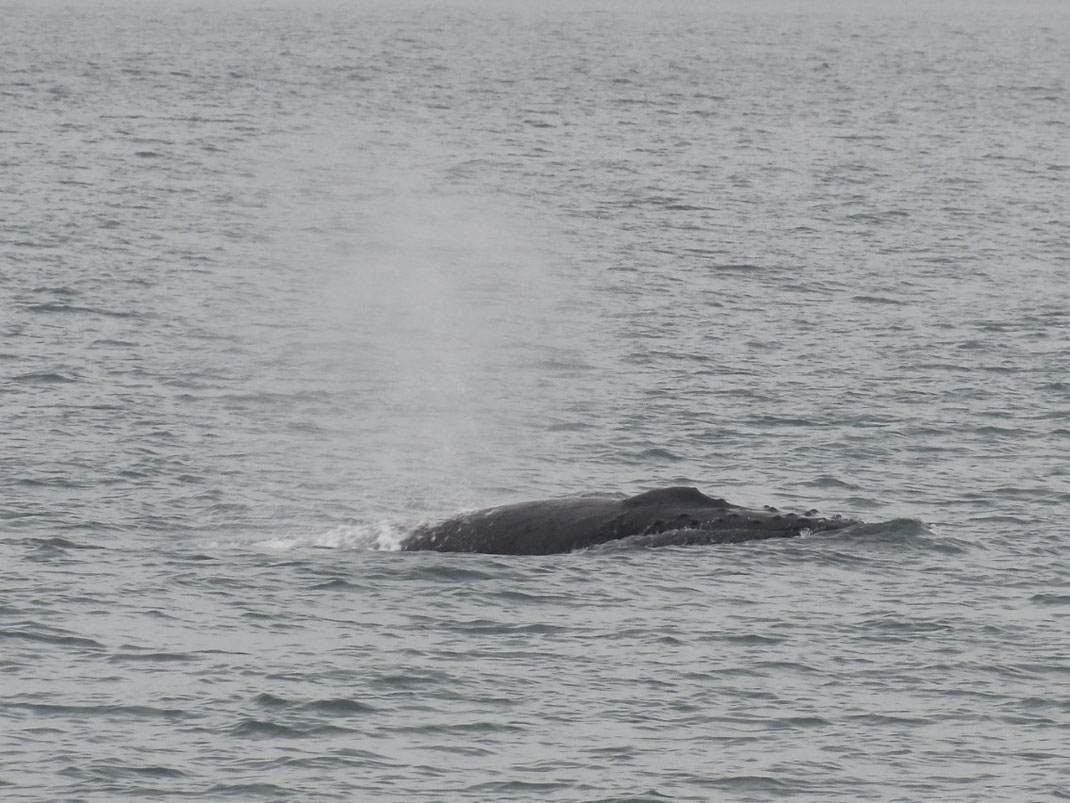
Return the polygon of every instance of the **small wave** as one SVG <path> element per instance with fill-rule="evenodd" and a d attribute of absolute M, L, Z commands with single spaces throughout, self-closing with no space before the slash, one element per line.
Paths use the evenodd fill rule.
<path fill-rule="evenodd" d="M 860 523 L 852 525 L 831 535 L 858 541 L 871 541 L 885 545 L 907 546 L 914 549 L 925 551 L 932 551 L 953 555 L 963 554 L 971 548 L 970 542 L 935 533 L 922 520 L 907 518 L 896 518 L 884 522 Z"/>
<path fill-rule="evenodd" d="M 351 589 L 362 590 L 363 586 L 355 584 L 340 578 L 330 580 L 313 585 L 309 588 L 316 591 L 327 590 L 342 590 Z"/>
<path fill-rule="evenodd" d="M 187 773 L 176 768 L 159 765 L 148 765 L 144 766 L 138 766 L 116 767 L 116 773 L 125 773 L 137 777 L 164 778 L 179 778 L 186 777 Z"/>
<path fill-rule="evenodd" d="M 288 700 L 265 692 L 258 695 L 254 700 L 255 704 L 265 707 L 273 708 L 280 707 L 288 707 L 294 705 Z"/>
<path fill-rule="evenodd" d="M 125 765 L 99 761 L 83 763 L 71 767 L 67 773 L 81 777 L 88 777 L 112 780 L 124 778 L 153 778 L 157 779 L 186 777 L 186 773 L 177 769 L 160 765 Z"/>
<path fill-rule="evenodd" d="M 411 529 L 390 521 L 358 523 L 341 525 L 322 533 L 304 534 L 277 538 L 258 542 L 259 547 L 275 550 L 284 551 L 295 549 L 316 548 L 395 551 L 400 549 L 402 541 Z"/>
<path fill-rule="evenodd" d="M 73 550 L 99 550 L 105 548 L 95 545 L 78 543 L 58 536 L 50 537 L 31 537 L 16 539 L 5 539 L 7 543 L 19 544 L 43 550 L 56 550 L 60 551 Z"/>
<path fill-rule="evenodd" d="M 1055 606 L 1070 605 L 1070 594 L 1062 594 L 1040 593 L 1031 597 L 1030 601 L 1036 604 L 1048 606 Z"/>
<path fill-rule="evenodd" d="M 856 302 L 863 303 L 888 305 L 899 306 L 905 306 L 906 302 L 900 299 L 885 296 L 865 295 L 855 295 L 851 300 Z"/>
<path fill-rule="evenodd" d="M 443 722 L 406 725 L 390 729 L 397 733 L 438 734 L 450 735 L 471 733 L 484 734 L 514 732 L 524 731 L 524 727 L 518 724 L 484 719 L 454 722 Z"/>
<path fill-rule="evenodd" d="M 39 630 L 19 629 L 5 629 L 0 631 L 0 639 L 7 639 L 28 641 L 63 646 L 79 647 L 99 650 L 104 648 L 102 644 L 96 640 L 67 634 L 66 631 L 51 632 L 43 632 Z"/>
<path fill-rule="evenodd" d="M 559 793 L 566 794 L 571 791 L 570 785 L 562 781 L 550 780 L 542 781 L 511 780 L 482 782 L 467 786 L 462 790 L 465 796 L 471 799 L 498 800 L 543 799 L 552 797 L 556 798 Z M 463 752 L 451 746 L 450 752 Z M 641 800 L 636 798 L 627 798 L 622 800 L 634 801 Z"/>
<path fill-rule="evenodd" d="M 109 663 L 134 662 L 167 663 L 198 661 L 197 656 L 184 653 L 160 652 L 150 652 L 148 653 L 122 653 L 111 655 L 108 659 Z"/>
<path fill-rule="evenodd" d="M 487 580 L 493 578 L 493 574 L 468 567 L 462 564 L 451 561 L 432 561 L 425 563 L 419 563 L 409 568 L 408 577 L 422 581 L 448 584 L 453 585 Z M 506 596 L 513 593 L 518 593 L 525 599 L 534 598 L 530 595 L 506 590 L 502 595 Z"/>
<path fill-rule="evenodd" d="M 437 670 L 426 669 L 424 670 L 415 670 L 402 674 L 392 674 L 375 677 L 370 679 L 367 684 L 372 687 L 384 689 L 390 692 L 400 691 L 431 689 L 444 685 L 449 685 L 455 681 L 448 673 Z"/>
<path fill-rule="evenodd" d="M 649 460 L 662 460 L 674 462 L 679 462 L 682 458 L 676 454 L 666 449 L 660 448 L 650 448 L 641 452 L 639 456 L 644 459 Z"/>
<path fill-rule="evenodd" d="M 207 790 L 209 795 L 216 795 L 240 797 L 252 796 L 256 799 L 272 799 L 287 798 L 292 795 L 292 790 L 270 783 L 251 783 L 249 784 L 218 784 Z"/>
<path fill-rule="evenodd" d="M 179 709 L 165 709 L 148 706 L 136 705 L 106 704 L 89 705 L 15 701 L 3 704 L 6 708 L 19 709 L 46 716 L 75 717 L 94 717 L 100 715 L 111 717 L 142 719 L 151 719 L 162 718 L 168 720 L 183 719 L 194 715 L 190 712 Z"/>
<path fill-rule="evenodd" d="M 840 531 L 844 534 L 858 536 L 881 535 L 920 536 L 932 535 L 932 531 L 920 519 L 898 518 L 880 522 L 861 522 L 854 524 Z"/>
<path fill-rule="evenodd" d="M 731 634 L 718 637 L 717 640 L 740 646 L 774 646 L 782 643 L 786 640 L 781 637 L 768 636 L 756 633 L 746 633 L 744 634 Z"/>
<path fill-rule="evenodd" d="M 788 794 L 794 791 L 792 784 L 771 776 L 763 775 L 739 775 L 737 776 L 723 776 L 709 779 L 706 783 L 709 787 L 740 793 L 762 793 L 779 796 Z"/>
<path fill-rule="evenodd" d="M 924 717 L 899 716 L 887 714 L 868 713 L 856 715 L 847 715 L 846 720 L 851 722 L 875 727 L 888 726 L 914 726 L 919 727 L 930 726 L 935 723 L 932 719 Z"/>
<path fill-rule="evenodd" d="M 331 698 L 310 701 L 304 704 L 302 708 L 328 715 L 348 716 L 371 713 L 375 713 L 377 709 L 360 701 L 347 698 Z"/>
<path fill-rule="evenodd" d="M 859 486 L 828 474 L 817 477 L 811 480 L 800 483 L 806 487 L 829 488 L 836 488 L 853 490 L 857 490 Z"/>
<path fill-rule="evenodd" d="M 81 314 L 97 315 L 116 318 L 136 318 L 138 313 L 58 303 L 41 303 L 24 306 L 24 309 L 29 312 L 42 313 Z"/>
<path fill-rule="evenodd" d="M 299 738 L 307 734 L 295 728 L 272 722 L 247 718 L 232 728 L 231 732 L 236 735 L 259 737 L 290 738 Z"/>
<path fill-rule="evenodd" d="M 32 288 L 32 293 L 45 294 L 50 294 L 68 297 L 74 297 L 80 295 L 80 292 L 74 288 L 66 285 L 50 286 L 41 285 Z"/>
<path fill-rule="evenodd" d="M 54 372 L 32 372 L 19 375 L 12 378 L 14 382 L 33 383 L 70 383 L 77 382 L 78 378 Z"/>
<path fill-rule="evenodd" d="M 298 708 L 318 712 L 323 714 L 344 716 L 373 713 L 377 710 L 373 707 L 360 701 L 348 698 L 329 698 L 298 702 L 273 695 L 269 693 L 262 693 L 254 699 L 255 704 L 261 707 L 275 709 L 287 709 Z"/>
<path fill-rule="evenodd" d="M 307 727 L 291 726 L 269 721 L 247 718 L 240 722 L 231 729 L 231 734 L 253 738 L 275 738 L 298 739 L 327 734 L 352 733 L 351 729 L 330 725 L 314 725 Z"/>
<path fill-rule="evenodd" d="M 883 508 L 884 504 L 883 502 L 873 498 L 861 496 L 847 496 L 842 499 L 842 504 L 849 507 L 853 510 L 875 510 Z"/>

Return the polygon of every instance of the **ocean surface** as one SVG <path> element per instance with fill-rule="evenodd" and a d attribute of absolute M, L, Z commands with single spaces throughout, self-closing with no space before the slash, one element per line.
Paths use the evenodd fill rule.
<path fill-rule="evenodd" d="M 270 801 L 1050 801 L 1070 798 L 1070 4 L 1051 2 L 464 2 L 13 2 L 0 3 L 0 799 L 7 801 L 221 800 Z M 412 526 L 464 510 L 544 497 L 639 491 L 679 483 L 743 504 L 858 517 L 868 524 L 839 534 L 727 546 L 643 548 L 625 543 L 549 557 L 406 553 L 396 547 Z"/>

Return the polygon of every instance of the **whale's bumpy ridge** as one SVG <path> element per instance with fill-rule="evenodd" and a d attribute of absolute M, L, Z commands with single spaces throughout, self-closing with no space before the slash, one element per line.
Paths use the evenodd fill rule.
<path fill-rule="evenodd" d="M 677 486 L 644 492 L 624 499 L 597 497 L 551 499 L 508 505 L 458 515 L 437 524 L 418 527 L 401 543 L 401 549 L 502 554 L 551 554 L 568 552 L 634 536 L 645 537 L 649 546 L 734 543 L 840 530 L 859 522 L 837 516 L 825 518 L 810 510 L 806 514 L 782 513 L 770 505 L 758 510 L 730 504 L 726 500 L 707 496 L 694 487 Z"/>

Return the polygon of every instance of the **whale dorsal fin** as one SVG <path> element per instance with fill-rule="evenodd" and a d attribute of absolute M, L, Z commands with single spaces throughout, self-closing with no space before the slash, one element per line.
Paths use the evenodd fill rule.
<path fill-rule="evenodd" d="M 623 500 L 624 507 L 636 507 L 649 504 L 688 505 L 728 508 L 729 504 L 723 499 L 712 498 L 700 492 L 697 488 L 686 486 L 676 486 L 666 488 L 650 490 Z"/>

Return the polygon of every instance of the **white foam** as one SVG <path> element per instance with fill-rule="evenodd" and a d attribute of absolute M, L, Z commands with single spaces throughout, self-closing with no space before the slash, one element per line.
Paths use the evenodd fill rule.
<path fill-rule="evenodd" d="M 267 549 L 282 551 L 307 548 L 324 548 L 358 550 L 399 550 L 402 539 L 409 533 L 409 528 L 404 527 L 393 521 L 383 521 L 355 523 L 340 525 L 325 532 L 294 535 L 257 542 L 257 546 Z"/>

